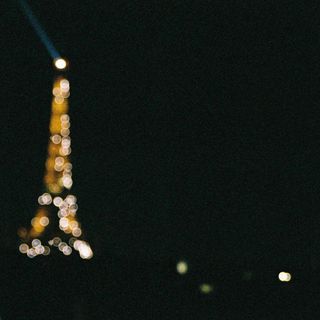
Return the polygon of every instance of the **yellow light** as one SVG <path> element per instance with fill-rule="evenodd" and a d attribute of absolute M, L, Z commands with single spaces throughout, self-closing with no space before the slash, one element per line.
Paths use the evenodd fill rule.
<path fill-rule="evenodd" d="M 27 253 L 27 252 L 29 248 L 30 247 L 26 244 L 24 243 L 19 246 L 19 251 L 22 253 Z"/>
<path fill-rule="evenodd" d="M 181 274 L 186 274 L 188 270 L 188 264 L 184 261 L 180 261 L 179 263 L 178 261 L 176 268 L 178 273 Z"/>
<path fill-rule="evenodd" d="M 291 274 L 287 272 L 280 272 L 278 276 L 279 280 L 283 282 L 289 282 L 291 279 Z"/>
<path fill-rule="evenodd" d="M 59 58 L 54 61 L 55 66 L 57 69 L 62 70 L 66 68 L 67 64 L 66 60 L 62 58 Z"/>
<path fill-rule="evenodd" d="M 213 290 L 213 286 L 209 284 L 205 283 L 203 284 L 201 284 L 199 288 L 201 293 L 206 294 L 208 294 L 212 292 Z"/>
<path fill-rule="evenodd" d="M 72 229 L 72 235 L 75 237 L 80 237 L 82 233 L 81 229 L 76 227 L 77 228 Z"/>

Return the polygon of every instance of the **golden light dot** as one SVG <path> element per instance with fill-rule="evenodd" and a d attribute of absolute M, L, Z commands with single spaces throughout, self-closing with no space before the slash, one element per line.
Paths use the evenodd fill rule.
<path fill-rule="evenodd" d="M 62 128 L 60 132 L 62 136 L 67 137 L 65 136 L 69 136 L 70 132 L 71 131 L 67 128 Z"/>
<path fill-rule="evenodd" d="M 55 96 L 60 96 L 61 95 L 61 91 L 60 88 L 55 87 L 52 91 L 52 94 Z"/>
<path fill-rule="evenodd" d="M 279 280 L 283 282 L 289 282 L 291 279 L 291 274 L 287 272 L 280 272 L 278 276 Z"/>
<path fill-rule="evenodd" d="M 55 66 L 57 69 L 62 70 L 66 68 L 67 64 L 66 60 L 62 58 L 59 58 L 54 61 Z"/>
<path fill-rule="evenodd" d="M 72 235 L 75 237 L 80 237 L 82 233 L 81 229 L 77 227 L 72 230 Z"/>
<path fill-rule="evenodd" d="M 213 290 L 213 286 L 211 284 L 205 283 L 203 284 L 202 284 L 199 286 L 200 292 L 204 294 L 208 294 L 212 292 Z"/>
<path fill-rule="evenodd" d="M 188 271 L 188 264 L 184 261 L 179 261 L 177 264 L 176 269 L 179 274 L 186 274 Z"/>
<path fill-rule="evenodd" d="M 68 114 L 64 114 L 60 116 L 60 121 L 64 122 L 65 121 L 69 121 L 70 119 L 69 115 Z"/>
<path fill-rule="evenodd" d="M 64 102 L 64 98 L 61 96 L 56 96 L 54 100 L 56 104 L 62 104 Z"/>
<path fill-rule="evenodd" d="M 26 254 L 29 248 L 30 247 L 26 244 L 24 243 L 19 246 L 19 250 L 20 252 L 25 254 L 25 252 Z"/>
<path fill-rule="evenodd" d="M 48 246 L 44 246 L 44 250 L 43 255 L 49 255 L 50 253 L 50 248 Z"/>
<path fill-rule="evenodd" d="M 61 141 L 61 136 L 57 134 L 55 136 L 54 134 L 51 138 L 52 142 L 55 144 L 59 144 Z"/>

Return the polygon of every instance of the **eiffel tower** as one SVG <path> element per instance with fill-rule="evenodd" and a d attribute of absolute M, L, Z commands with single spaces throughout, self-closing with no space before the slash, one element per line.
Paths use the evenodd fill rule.
<path fill-rule="evenodd" d="M 31 221 L 31 225 L 29 229 L 21 228 L 17 231 L 21 241 L 19 247 L 19 251 L 31 258 L 41 255 L 48 255 L 55 249 L 65 255 L 70 255 L 73 251 L 77 251 L 82 259 L 92 259 L 93 253 L 89 243 L 83 240 L 83 233 L 80 222 L 77 218 L 78 205 L 76 196 L 71 193 L 71 189 L 73 184 L 72 173 L 72 165 L 70 161 L 71 148 L 70 125 L 70 117 L 68 113 L 69 106 L 68 101 L 70 94 L 70 83 L 62 71 L 66 69 L 67 63 L 64 59 L 60 58 L 55 60 L 55 68 L 61 71 L 56 76 L 54 80 L 52 92 L 51 115 L 49 128 L 50 134 L 43 184 L 44 188 L 43 192 L 38 198 L 38 208 L 34 216 Z"/>

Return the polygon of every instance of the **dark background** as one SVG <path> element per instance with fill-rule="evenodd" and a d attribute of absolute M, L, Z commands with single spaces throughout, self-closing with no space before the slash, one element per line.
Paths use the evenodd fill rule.
<path fill-rule="evenodd" d="M 71 99 L 70 104 L 74 193 L 78 196 L 80 220 L 95 254 L 91 261 L 83 261 L 75 257 L 56 256 L 31 260 L 18 253 L 17 227 L 28 226 L 37 206 L 37 198 L 41 192 L 47 144 L 52 81 L 54 76 L 51 59 L 15 1 L 6 1 L 0 5 L 1 75 L 1 253 L 0 316 L 4 319 L 308 319 L 314 317 L 319 297 L 319 126 L 319 5 L 316 1 L 305 4 L 286 1 L 55 1 L 33 1 L 29 2 L 57 48 L 70 62 Z M 176 273 L 176 262 L 182 259 L 189 262 L 189 273 L 183 277 Z M 281 270 L 290 271 L 294 279 L 289 283 L 280 283 L 277 277 Z M 214 292 L 208 295 L 199 294 L 199 285 L 205 282 L 213 284 Z"/>

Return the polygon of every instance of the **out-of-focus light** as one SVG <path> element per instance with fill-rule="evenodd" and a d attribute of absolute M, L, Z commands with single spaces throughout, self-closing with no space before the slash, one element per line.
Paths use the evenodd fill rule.
<path fill-rule="evenodd" d="M 71 237 L 68 242 L 69 242 L 69 245 L 73 247 L 75 242 L 76 240 L 77 242 L 77 239 L 73 237 Z"/>
<path fill-rule="evenodd" d="M 176 266 L 176 269 L 178 273 L 182 275 L 182 274 L 186 274 L 188 271 L 188 264 L 184 261 L 179 261 Z"/>
<path fill-rule="evenodd" d="M 49 255 L 50 253 L 50 248 L 48 246 L 44 246 L 44 250 L 43 255 Z"/>
<path fill-rule="evenodd" d="M 64 200 L 60 197 L 55 197 L 53 200 L 54 205 L 58 207 L 60 206 L 60 205 L 63 201 Z"/>
<path fill-rule="evenodd" d="M 70 255 L 72 252 L 72 248 L 70 246 L 66 245 L 63 249 L 62 251 L 64 255 Z"/>
<path fill-rule="evenodd" d="M 65 137 L 68 136 L 69 136 L 70 132 L 71 131 L 67 128 L 63 128 L 63 130 L 62 128 L 60 132 L 61 134 L 61 135 Z"/>
<path fill-rule="evenodd" d="M 60 82 L 60 86 L 61 90 L 65 92 L 68 91 L 69 91 L 70 85 L 69 81 L 66 79 L 62 79 Z"/>
<path fill-rule="evenodd" d="M 59 144 L 61 141 L 61 136 L 57 134 L 56 134 L 52 136 L 51 139 L 54 144 Z"/>
<path fill-rule="evenodd" d="M 59 243 L 58 247 L 60 251 L 64 251 L 62 250 L 67 246 L 69 246 L 64 242 L 60 242 L 62 243 Z"/>
<path fill-rule="evenodd" d="M 81 229 L 77 227 L 72 230 L 72 235 L 75 237 L 80 237 L 82 233 Z"/>
<path fill-rule="evenodd" d="M 31 248 L 27 250 L 27 255 L 29 258 L 33 258 L 38 254 L 36 253 L 34 248 Z"/>
<path fill-rule="evenodd" d="M 26 244 L 24 243 L 19 246 L 19 251 L 22 253 L 27 253 L 27 252 L 29 248 L 30 247 Z"/>
<path fill-rule="evenodd" d="M 89 244 L 84 241 L 80 240 L 76 240 L 73 245 L 75 250 L 79 251 L 80 257 L 83 259 L 91 259 L 93 255 L 93 253 Z"/>
<path fill-rule="evenodd" d="M 69 189 L 69 187 L 70 189 L 73 183 L 72 179 L 70 175 L 65 175 L 64 177 L 63 175 L 62 182 L 64 187 Z"/>
<path fill-rule="evenodd" d="M 60 219 L 59 224 L 60 225 L 62 229 L 64 229 L 68 228 L 69 224 L 69 222 L 67 218 L 64 217 Z"/>
<path fill-rule="evenodd" d="M 290 273 L 286 272 L 280 272 L 278 276 L 279 280 L 283 282 L 289 282 L 291 279 L 292 278 Z"/>
<path fill-rule="evenodd" d="M 64 164 L 64 160 L 63 157 L 56 157 L 55 160 L 55 164 L 59 166 L 62 166 Z"/>
<path fill-rule="evenodd" d="M 76 203 L 76 197 L 73 195 L 68 195 L 65 200 L 69 205 L 72 205 Z"/>
<path fill-rule="evenodd" d="M 45 216 L 43 218 L 42 216 L 39 220 L 40 225 L 42 225 L 44 227 L 48 225 L 49 223 L 49 218 Z"/>
<path fill-rule="evenodd" d="M 43 254 L 45 250 L 43 246 L 41 245 L 40 245 L 35 248 L 35 252 L 38 254 Z"/>
<path fill-rule="evenodd" d="M 58 237 L 56 237 L 52 239 L 52 244 L 57 247 L 60 243 L 61 241 L 62 240 Z"/>
<path fill-rule="evenodd" d="M 61 144 L 63 148 L 67 148 L 70 147 L 71 143 L 71 141 L 70 137 L 64 137 L 62 140 Z"/>
<path fill-rule="evenodd" d="M 64 98 L 60 96 L 56 96 L 54 100 L 56 102 L 54 103 L 61 104 L 64 102 Z"/>
<path fill-rule="evenodd" d="M 213 286 L 211 284 L 205 283 L 203 284 L 202 284 L 199 286 L 200 292 L 204 294 L 208 294 L 212 292 L 213 290 Z"/>
<path fill-rule="evenodd" d="M 41 245 L 41 241 L 38 239 L 34 239 L 32 242 L 32 246 L 35 247 L 40 246 Z"/>
<path fill-rule="evenodd" d="M 70 119 L 70 118 L 68 114 L 64 114 L 60 116 L 60 121 L 62 122 L 71 120 Z"/>
<path fill-rule="evenodd" d="M 54 61 L 55 66 L 57 69 L 62 70 L 66 68 L 67 64 L 66 60 L 62 58 L 59 58 Z"/>

